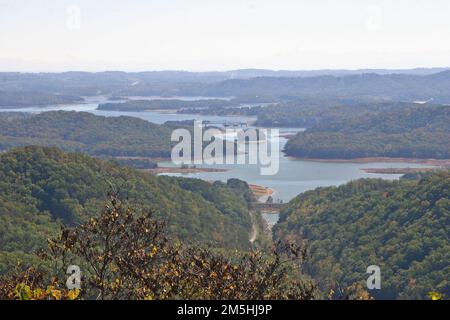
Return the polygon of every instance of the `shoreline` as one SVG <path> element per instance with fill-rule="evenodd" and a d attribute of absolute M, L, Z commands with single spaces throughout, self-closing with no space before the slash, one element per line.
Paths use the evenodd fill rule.
<path fill-rule="evenodd" d="M 450 159 L 430 159 L 408 158 L 404 158 L 382 157 L 367 157 L 363 158 L 343 159 L 339 159 L 311 158 L 307 158 L 291 156 L 285 156 L 294 160 L 300 160 L 313 162 L 336 163 L 359 163 L 363 164 L 372 163 L 406 163 L 427 165 L 434 166 L 444 166 L 442 167 L 450 166 Z"/>
<path fill-rule="evenodd" d="M 156 162 L 170 161 L 172 159 L 169 157 L 154 157 L 136 156 L 115 156 L 111 158 L 113 159 L 124 160 L 147 160 L 151 161 Z"/>
<path fill-rule="evenodd" d="M 363 168 L 359 170 L 361 170 L 367 173 L 378 174 L 401 174 L 418 173 L 429 172 L 439 170 L 439 168 Z"/>
<path fill-rule="evenodd" d="M 151 174 L 172 173 L 179 173 L 183 174 L 194 173 L 207 173 L 220 172 L 224 172 L 229 171 L 229 169 L 207 168 L 190 168 L 170 167 L 156 167 L 158 168 L 144 169 L 140 169 L 140 171 L 147 172 Z"/>

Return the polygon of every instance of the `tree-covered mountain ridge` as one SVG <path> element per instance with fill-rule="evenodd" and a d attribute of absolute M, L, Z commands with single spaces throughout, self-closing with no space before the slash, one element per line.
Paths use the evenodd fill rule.
<path fill-rule="evenodd" d="M 308 273 L 323 283 L 333 283 L 343 286 L 356 282 L 363 282 L 367 279 L 366 268 L 372 264 L 381 267 L 381 291 L 374 290 L 370 293 L 379 298 L 425 298 L 428 292 L 437 291 L 450 296 L 450 285 L 448 277 L 450 270 L 450 171 L 443 171 L 413 178 L 390 182 L 379 179 L 365 179 L 354 181 L 339 187 L 321 188 L 301 194 L 292 200 L 286 209 L 282 211 L 279 222 L 274 229 L 274 237 L 278 240 L 293 238 L 299 238 L 309 243 L 311 258 L 306 268 Z"/>
<path fill-rule="evenodd" d="M 128 116 L 112 117 L 97 116 L 86 112 L 62 111 L 52 111 L 26 117 L 6 117 L 0 116 L 0 150 L 5 150 L 14 147 L 33 145 L 56 147 L 72 152 L 82 152 L 96 156 L 132 156 L 155 157 L 169 157 L 171 148 L 170 136 L 173 129 L 168 126 L 159 125 L 137 118 Z"/>
<path fill-rule="evenodd" d="M 52 95 L 81 96 L 108 95 L 119 96 L 183 96 L 236 97 L 263 96 L 278 97 L 289 96 L 293 97 L 316 96 L 338 98 L 353 97 L 374 97 L 396 101 L 425 101 L 432 99 L 438 103 L 450 103 L 450 95 L 448 91 L 450 84 L 450 72 L 446 69 L 435 69 L 434 71 L 418 70 L 386 70 L 382 71 L 372 70 L 334 72 L 329 70 L 320 72 L 285 72 L 235 71 L 223 73 L 211 72 L 201 73 L 179 72 L 143 72 L 139 73 L 109 72 L 94 73 L 84 72 L 42 73 L 33 74 L 25 73 L 0 73 L 3 95 L 7 97 L 3 103 L 0 99 L 0 105 L 13 105 L 9 95 L 26 92 L 28 96 L 36 96 L 33 100 L 28 99 L 27 103 L 44 104 L 56 99 Z M 17 105 L 24 104 L 23 99 L 17 99 Z"/>
<path fill-rule="evenodd" d="M 213 184 L 201 180 L 153 176 L 133 169 L 122 167 L 111 161 L 101 161 L 79 153 L 66 153 L 54 148 L 36 147 L 32 146 L 9 151 L 0 155 L 0 272 L 18 258 L 31 259 L 30 253 L 44 245 L 47 238 L 59 230 L 59 223 L 69 226 L 76 225 L 87 220 L 99 211 L 108 191 L 112 188 L 117 191 L 121 198 L 131 202 L 136 206 L 154 212 L 154 217 L 166 223 L 168 232 L 180 240 L 195 242 L 216 247 L 245 249 L 250 247 L 249 236 L 252 224 L 248 209 L 251 194 L 247 184 L 237 180 L 230 180 L 228 184 L 218 182 Z"/>
<path fill-rule="evenodd" d="M 410 158 L 433 159 L 450 159 L 450 106 L 438 105 L 421 105 L 402 109 L 398 111 L 361 115 L 353 118 L 341 119 L 318 125 L 298 134 L 287 142 L 284 150 L 288 155 L 305 158 L 346 159 L 374 157 Z"/>

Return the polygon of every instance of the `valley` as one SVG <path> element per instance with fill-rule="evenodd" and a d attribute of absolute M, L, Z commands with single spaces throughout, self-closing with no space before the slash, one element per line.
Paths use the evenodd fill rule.
<path fill-rule="evenodd" d="M 422 1 L 351 0 L 171 1 L 116 0 L 100 1 L 26 1 L 0 0 L 0 304 L 11 305 L 15 316 L 44 304 L 48 316 L 62 306 L 62 316 L 76 304 L 79 315 L 84 305 L 114 308 L 132 318 L 134 311 L 166 318 L 283 319 L 310 311 L 319 318 L 326 310 L 336 317 L 390 314 L 382 309 L 383 300 L 429 300 L 416 304 L 387 302 L 415 314 L 414 305 L 444 314 L 450 298 L 450 53 L 450 1 Z"/>
<path fill-rule="evenodd" d="M 42 192 L 23 193 L 24 197 L 37 197 L 42 204 L 25 210 L 36 212 L 45 222 L 39 222 L 26 216 L 11 217 L 11 212 L 1 219 L 9 226 L 25 220 L 35 236 L 27 248 L 22 234 L 7 228 L 0 253 L 0 273 L 8 269 L 17 258 L 31 261 L 36 259 L 31 250 L 54 232 L 57 221 L 62 220 L 68 226 L 85 222 L 91 212 L 98 211 L 108 184 L 122 189 L 127 198 L 145 208 L 156 208 L 156 216 L 168 224 L 168 234 L 181 241 L 214 247 L 220 251 L 256 249 L 266 251 L 281 240 L 312 241 L 315 256 L 323 255 L 315 247 L 316 239 L 297 231 L 292 223 L 299 211 L 295 205 L 300 197 L 302 205 L 307 205 L 310 194 L 330 190 L 341 190 L 353 185 L 379 183 L 391 194 L 389 182 L 392 186 L 409 184 L 406 179 L 424 179 L 446 171 L 450 163 L 447 154 L 447 132 L 444 123 L 448 122 L 447 107 L 430 105 L 419 108 L 416 104 L 404 103 L 337 102 L 331 104 L 321 99 L 271 104 L 254 102 L 250 106 L 247 99 L 226 97 L 210 99 L 202 96 L 147 97 L 122 95 L 113 99 L 108 96 L 83 96 L 83 102 L 0 109 L 0 142 L 4 167 L 6 159 L 30 157 L 51 165 L 61 184 L 57 189 L 47 180 L 32 182 L 45 191 L 45 198 L 40 198 Z M 218 128 L 222 134 L 228 128 L 239 127 L 260 129 L 263 123 L 273 127 L 280 122 L 299 126 L 280 126 L 278 135 L 270 138 L 266 143 L 271 144 L 273 139 L 279 140 L 279 170 L 273 175 L 260 175 L 260 164 L 201 164 L 181 166 L 170 162 L 170 152 L 174 144 L 170 140 L 171 131 L 178 128 L 192 130 L 193 120 L 203 121 L 206 128 Z M 60 166 L 67 161 L 75 166 L 102 168 L 99 174 L 89 171 L 73 172 L 70 179 L 95 179 L 95 189 L 80 189 L 80 194 L 68 192 L 65 168 Z M 394 136 L 402 134 L 413 142 L 410 151 L 405 151 L 403 140 L 389 147 L 389 153 L 370 148 L 384 144 L 375 140 L 379 131 L 385 134 L 391 131 Z M 322 289 L 335 285 L 314 268 L 323 261 L 314 258 L 311 263 L 309 273 L 318 279 Z M 421 297 L 426 290 L 410 292 L 403 288 L 381 297 Z M 419 136 L 430 135 L 424 143 L 427 149 L 417 153 Z M 280 109 L 281 115 L 295 121 L 273 120 Z M 343 278 L 339 280 L 350 286 L 357 278 Z M 360 135 L 368 138 L 369 143 L 356 144 Z M 339 137 L 329 142 L 320 139 L 326 131 L 328 139 Z M 19 199 L 6 206 L 13 208 L 23 201 Z M 7 246 L 7 239 L 14 239 L 16 246 Z M 379 136 L 382 141 L 392 141 L 391 137 Z M 446 290 L 441 283 L 433 282 L 442 291 Z M 392 153 L 399 145 L 403 153 Z M 80 153 L 95 157 L 83 159 Z M 11 191 L 5 191 L 4 197 L 9 197 Z M 36 145 L 51 148 L 26 147 Z"/>

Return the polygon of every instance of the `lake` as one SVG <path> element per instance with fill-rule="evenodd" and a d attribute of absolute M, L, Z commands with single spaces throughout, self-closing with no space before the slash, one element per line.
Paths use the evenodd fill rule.
<path fill-rule="evenodd" d="M 167 175 L 188 177 L 193 178 L 198 178 L 206 180 L 217 180 L 226 181 L 231 178 L 236 178 L 247 181 L 248 183 L 255 184 L 271 188 L 274 192 L 272 196 L 275 202 L 279 200 L 286 202 L 302 192 L 324 186 L 336 186 L 360 178 L 372 178 L 397 179 L 402 175 L 394 174 L 373 174 L 362 171 L 363 168 L 395 168 L 418 167 L 426 167 L 419 164 L 401 163 L 403 162 L 393 163 L 376 162 L 372 163 L 343 163 L 308 161 L 287 157 L 281 151 L 279 170 L 277 174 L 273 175 L 260 175 L 260 165 L 197 165 L 198 168 L 204 167 L 226 169 L 229 171 L 217 172 L 191 173 L 183 174 L 167 174 Z M 288 139 L 280 138 L 280 149 L 282 150 Z M 174 166 L 170 161 L 168 162 L 161 162 L 159 166 Z M 280 132 L 285 131 L 281 128 Z"/>
<path fill-rule="evenodd" d="M 226 181 L 231 178 L 237 178 L 255 184 L 271 188 L 274 192 L 272 196 L 276 202 L 280 201 L 287 202 L 300 193 L 320 187 L 327 186 L 337 186 L 358 178 L 370 178 L 397 179 L 402 175 L 394 174 L 373 174 L 362 171 L 363 168 L 394 168 L 417 167 L 428 167 L 424 165 L 398 162 L 392 163 L 375 162 L 371 163 L 341 163 L 308 161 L 287 157 L 280 151 L 280 168 L 277 174 L 270 176 L 260 175 L 260 167 L 256 165 L 224 165 L 198 166 L 225 169 L 229 171 L 219 172 L 196 173 L 182 174 L 166 174 L 168 175 L 202 179 L 210 181 Z M 15 111 L 36 113 L 54 110 L 64 110 L 83 111 L 103 116 L 119 116 L 123 115 L 137 117 L 154 123 L 161 124 L 167 121 L 196 120 L 209 121 L 215 123 L 223 123 L 240 121 L 245 122 L 256 120 L 252 117 L 218 116 L 196 115 L 169 113 L 153 111 L 142 112 L 105 111 L 96 110 L 98 104 L 108 101 L 104 96 L 86 98 L 86 103 L 43 107 L 34 107 L 15 109 L 6 109 L 1 111 Z M 295 133 L 302 129 L 296 128 L 280 128 L 280 134 Z M 280 137 L 280 150 L 282 150 L 287 140 L 286 138 Z M 159 166 L 173 166 L 172 162 L 161 162 Z M 272 223 L 276 221 L 276 216 L 272 215 L 266 219 Z M 189 97 L 189 99 L 203 99 L 206 97 Z M 185 97 L 172 97 L 177 100 Z"/>

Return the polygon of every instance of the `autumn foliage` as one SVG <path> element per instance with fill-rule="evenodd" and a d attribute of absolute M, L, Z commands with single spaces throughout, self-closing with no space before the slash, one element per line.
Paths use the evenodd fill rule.
<path fill-rule="evenodd" d="M 53 269 L 50 275 L 33 268 L 3 276 L 0 280 L 0 299 L 209 299 L 314 299 L 317 294 L 315 284 L 301 277 L 300 268 L 308 253 L 305 249 L 291 244 L 280 246 L 270 254 L 254 251 L 243 253 L 219 252 L 215 249 L 181 243 L 166 236 L 164 225 L 153 218 L 151 213 L 138 212 L 121 201 L 114 192 L 110 194 L 100 215 L 73 229 L 63 229 L 58 237 L 48 241 L 48 248 L 38 254 Z M 65 272 L 68 265 L 78 265 L 82 270 L 81 291 L 66 290 L 62 285 L 67 277 Z"/>

